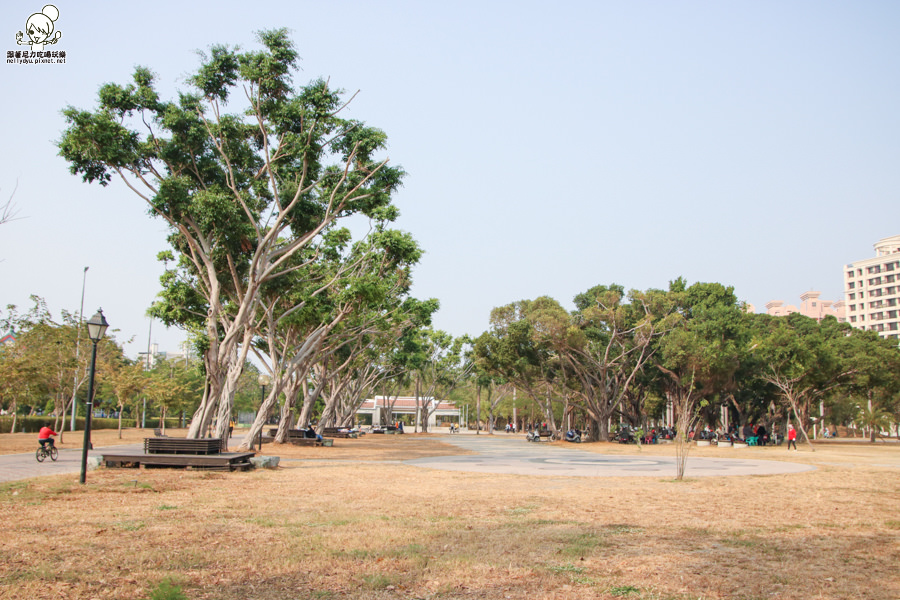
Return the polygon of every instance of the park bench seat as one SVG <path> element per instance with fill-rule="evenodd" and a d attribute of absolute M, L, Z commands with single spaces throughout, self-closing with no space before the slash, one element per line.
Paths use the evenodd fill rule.
<path fill-rule="evenodd" d="M 313 438 L 297 437 L 293 437 L 288 440 L 290 444 L 298 446 L 320 446 L 324 443 L 320 440 Z"/>
<path fill-rule="evenodd" d="M 227 449 L 225 441 L 219 438 L 188 439 L 184 438 L 156 437 L 144 439 L 144 452 L 147 454 L 186 454 L 207 455 L 218 454 Z"/>
<path fill-rule="evenodd" d="M 354 438 L 358 437 L 356 432 L 344 431 L 341 430 L 346 428 L 327 427 L 329 428 L 324 428 L 322 435 L 326 437 L 339 438 Z"/>

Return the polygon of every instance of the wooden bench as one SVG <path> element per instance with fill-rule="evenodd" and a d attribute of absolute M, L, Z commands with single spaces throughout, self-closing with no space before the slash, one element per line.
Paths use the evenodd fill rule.
<path fill-rule="evenodd" d="M 298 446 L 321 446 L 325 443 L 315 438 L 296 437 L 292 437 L 294 438 L 289 438 L 288 443 Z"/>
<path fill-rule="evenodd" d="M 323 429 L 323 436 L 327 437 L 336 438 L 357 438 L 358 436 L 356 432 L 342 431 L 343 428 L 329 427 Z"/>
<path fill-rule="evenodd" d="M 306 437 L 306 430 L 300 430 L 292 429 L 287 431 L 286 441 L 292 445 L 303 446 L 333 446 L 333 439 L 322 440 L 312 437 Z"/>
<path fill-rule="evenodd" d="M 249 459 L 254 456 L 255 452 L 233 453 L 224 453 L 207 455 L 173 454 L 108 453 L 104 452 L 102 457 L 106 468 L 148 468 L 157 467 L 231 471 L 252 469 L 253 466 Z"/>
<path fill-rule="evenodd" d="M 195 439 L 160 437 L 144 438 L 144 452 L 147 454 L 178 454 L 209 455 L 218 454 L 227 449 L 225 440 L 218 438 L 209 438 Z"/>

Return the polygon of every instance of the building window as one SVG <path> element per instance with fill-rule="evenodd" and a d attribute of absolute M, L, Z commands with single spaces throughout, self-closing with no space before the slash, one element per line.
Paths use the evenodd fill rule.
<path fill-rule="evenodd" d="M 850 321 L 851 323 L 855 323 L 857 319 L 856 316 L 850 316 Z"/>
<path fill-rule="evenodd" d="M 848 287 L 850 289 L 855 289 L 855 283 L 853 282 L 849 282 Z"/>
<path fill-rule="evenodd" d="M 849 300 L 855 300 L 856 293 L 850 293 L 849 296 Z"/>

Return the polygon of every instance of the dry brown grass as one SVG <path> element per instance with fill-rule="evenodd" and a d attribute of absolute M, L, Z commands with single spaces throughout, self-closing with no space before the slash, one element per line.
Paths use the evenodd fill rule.
<path fill-rule="evenodd" d="M 826 446 L 813 453 L 762 449 L 752 457 L 812 462 L 818 470 L 792 475 L 693 479 L 528 477 L 434 471 L 405 465 L 398 460 L 437 453 L 459 454 L 437 436 L 404 435 L 337 440 L 334 448 L 266 447 L 266 453 L 283 456 L 279 470 L 230 473 L 165 470 L 100 470 L 91 473 L 84 487 L 72 476 L 49 477 L 0 485 L 0 505 L 6 518 L 0 553 L 0 598 L 146 598 L 162 578 L 172 576 L 190 599 L 425 598 L 552 599 L 623 598 L 654 600 L 718 599 L 895 599 L 900 597 L 900 473 L 897 447 Z M 663 454 L 669 449 L 586 443 L 579 448 L 601 452 Z M 711 456 L 726 450 L 693 449 L 692 456 Z"/>

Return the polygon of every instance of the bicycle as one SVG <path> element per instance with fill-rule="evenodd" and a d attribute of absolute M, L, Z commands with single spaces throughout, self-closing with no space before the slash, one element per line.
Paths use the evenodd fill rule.
<path fill-rule="evenodd" d="M 58 450 L 56 446 L 49 446 L 41 445 L 36 452 L 36 459 L 38 462 L 42 462 L 48 457 L 50 457 L 52 461 L 56 461 L 58 458 Z"/>

